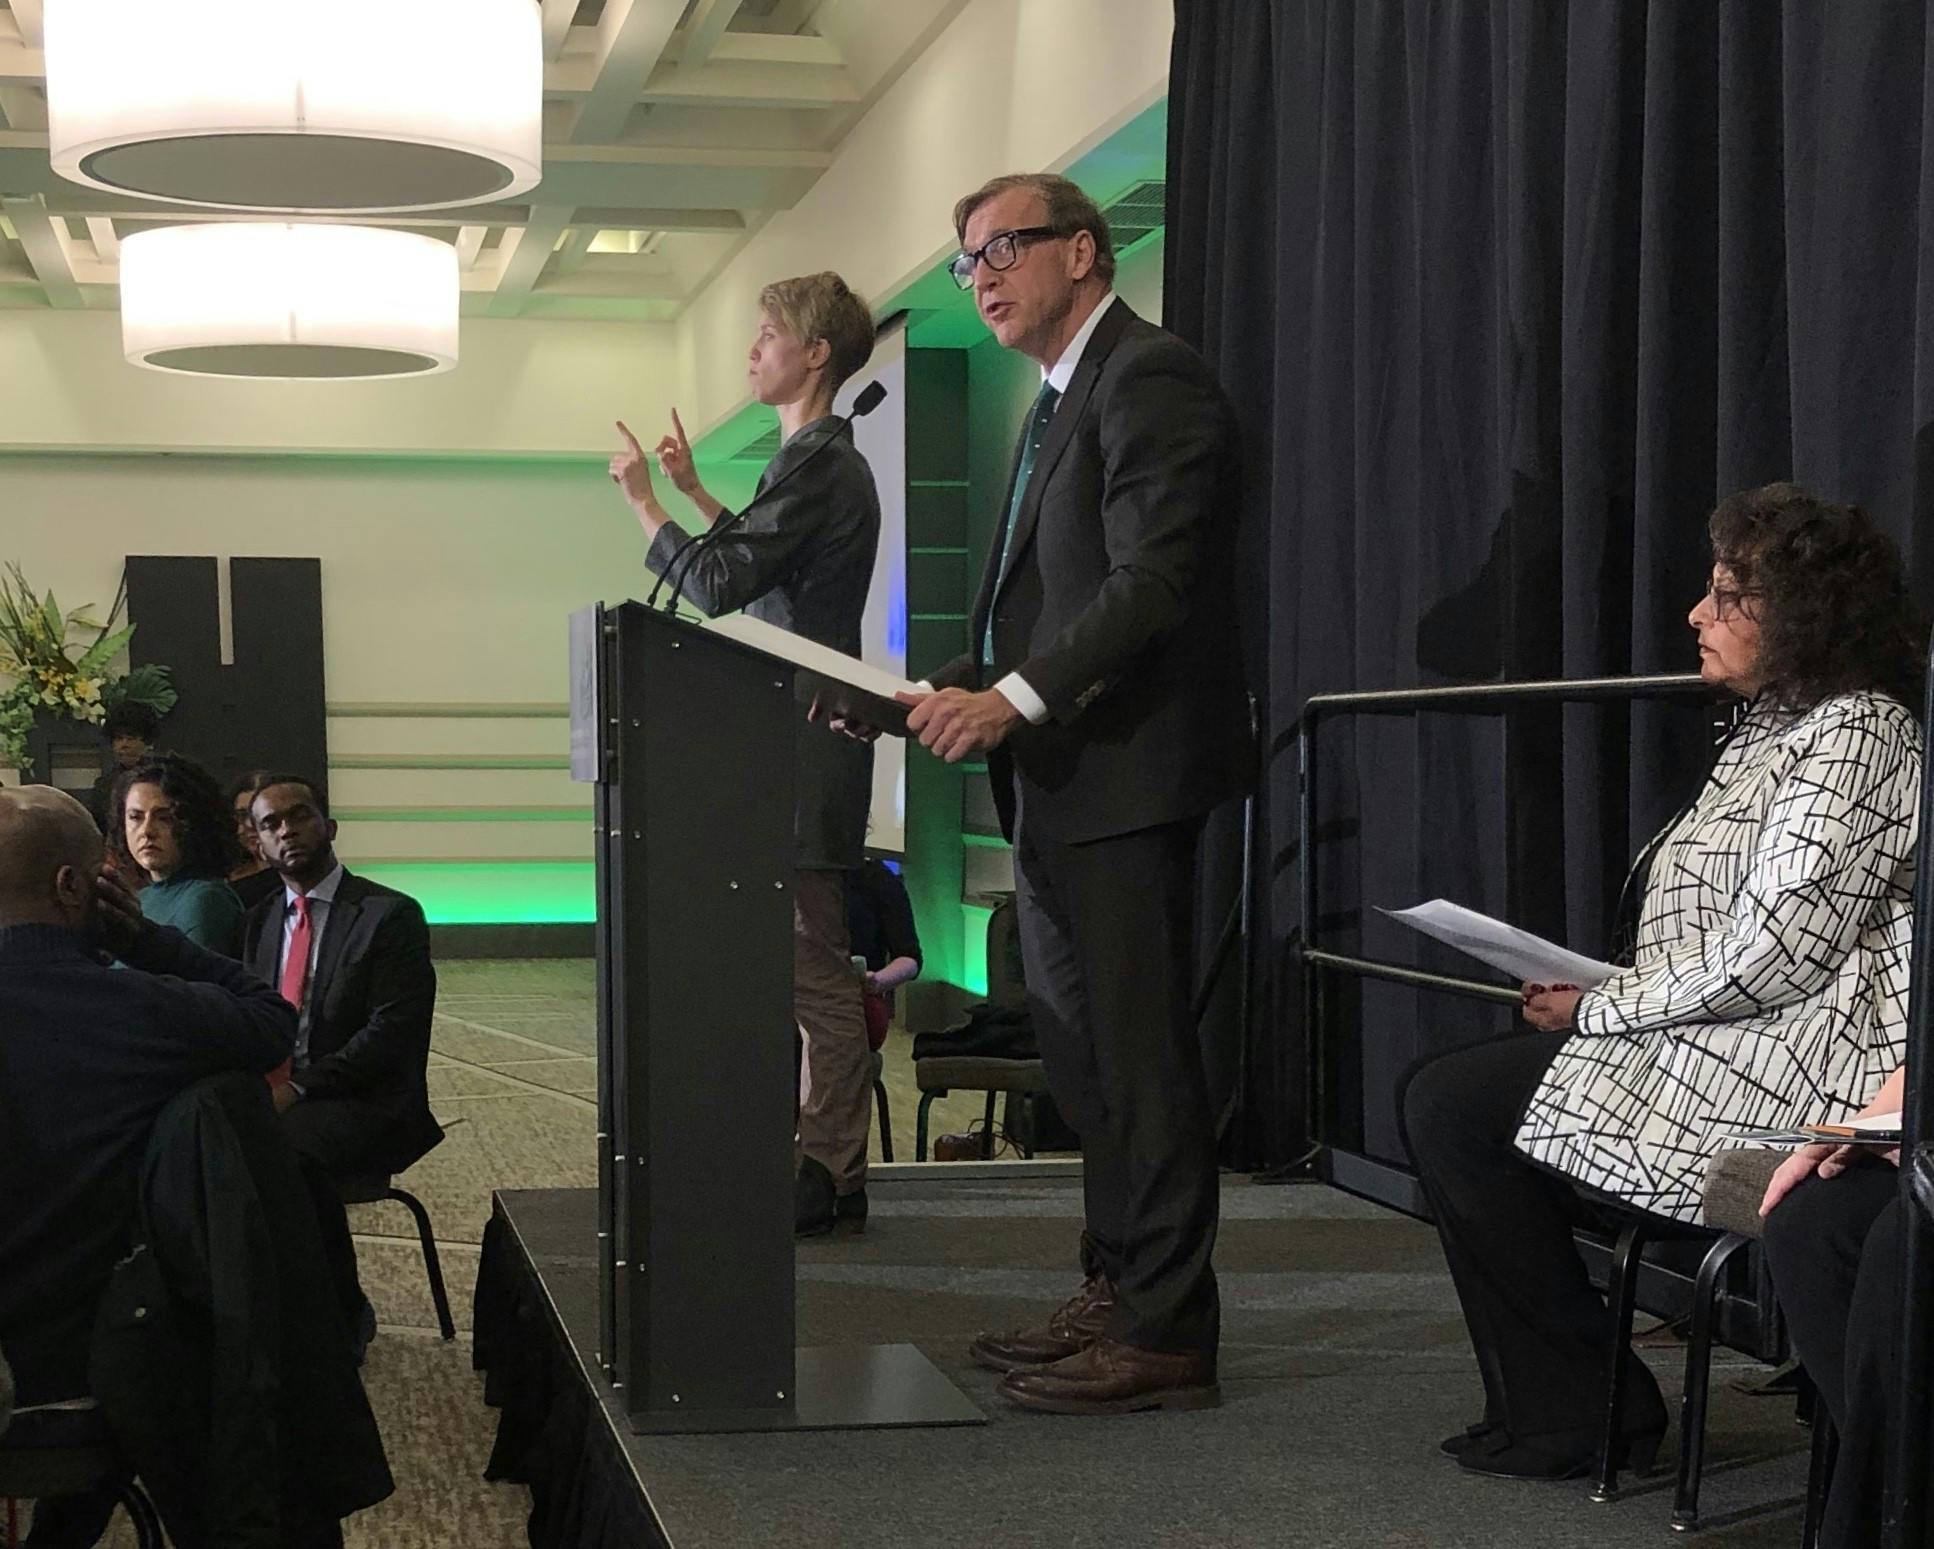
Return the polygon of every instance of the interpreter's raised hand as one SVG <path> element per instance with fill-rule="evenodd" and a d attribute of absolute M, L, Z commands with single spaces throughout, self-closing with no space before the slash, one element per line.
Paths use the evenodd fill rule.
<path fill-rule="evenodd" d="M 93 921 L 94 931 L 101 945 L 116 957 L 126 956 L 147 924 L 136 896 L 110 858 L 101 864 L 95 879 L 96 906 Z"/>
<path fill-rule="evenodd" d="M 948 687 L 924 696 L 900 693 L 895 698 L 913 707 L 908 720 L 908 733 L 937 756 L 951 764 L 1000 745 L 1022 718 L 1009 700 L 997 690 L 975 692 Z"/>
<path fill-rule="evenodd" d="M 675 406 L 672 410 L 673 431 L 661 439 L 655 450 L 659 468 L 677 489 L 689 498 L 696 498 L 704 489 L 697 475 L 691 445 Z"/>
<path fill-rule="evenodd" d="M 624 444 L 623 449 L 612 458 L 609 466 L 610 478 L 619 486 L 627 501 L 635 507 L 650 507 L 656 504 L 649 456 L 625 424 L 620 420 L 616 426 Z"/>
<path fill-rule="evenodd" d="M 1540 1030 L 1552 1032 L 1571 1031 L 1575 1024 L 1576 1009 L 1583 992 L 1575 986 L 1565 985 L 1546 986 L 1528 983 L 1521 987 L 1521 1013 L 1527 1023 Z"/>

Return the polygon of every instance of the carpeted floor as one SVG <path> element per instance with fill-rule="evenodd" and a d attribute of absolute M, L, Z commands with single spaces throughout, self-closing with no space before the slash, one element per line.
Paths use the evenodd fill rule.
<path fill-rule="evenodd" d="M 1030 1319 L 1067 1292 L 1079 1196 L 1076 1188 L 949 1182 L 880 1185 L 867 1237 L 801 1247 L 801 1340 L 910 1339 L 920 1343 L 994 1419 L 941 1456 L 919 1434 L 680 1439 L 667 1456 L 694 1490 L 764 1499 L 740 1524 L 785 1522 L 782 1537 L 745 1536 L 730 1514 L 692 1543 L 919 1546 L 982 1538 L 1007 1546 L 1111 1544 L 1297 1545 L 1660 1544 L 1667 1534 L 1669 1479 L 1648 1481 L 1618 1504 L 1593 1506 L 1580 1486 L 1516 1486 L 1464 1477 L 1433 1452 L 1436 1439 L 1474 1416 L 1476 1382 L 1448 1282 L 1429 1228 L 1321 1188 L 1264 1188 L 1229 1180 L 1218 1260 L 1224 1279 L 1226 1408 L 1212 1415 L 1080 1423 L 1009 1412 L 959 1350 L 966 1331 Z M 354 1549 L 510 1549 L 524 1542 L 525 1493 L 480 1479 L 495 1427 L 470 1366 L 467 1325 L 480 1236 L 494 1188 L 589 1187 L 594 1181 L 594 986 L 587 962 L 456 962 L 443 965 L 430 1090 L 449 1139 L 400 1181 L 426 1202 L 435 1222 L 461 1335 L 453 1346 L 438 1339 L 412 1223 L 400 1207 L 379 1204 L 352 1212 L 366 1284 L 382 1322 L 365 1373 L 399 1485 L 395 1497 L 346 1526 Z M 1795 1543 L 1805 1444 L 1787 1401 L 1746 1397 L 1728 1380 L 1761 1373 L 1728 1356 L 1714 1395 L 1706 1541 L 1736 1549 Z M 896 1479 L 906 1504 L 859 1533 L 837 1525 L 844 1482 L 863 1475 Z M 911 1159 L 916 1102 L 907 1039 L 896 1032 L 886 1060 L 898 1159 Z M 981 1112 L 978 1097 L 960 1095 L 935 1106 L 933 1133 L 962 1129 Z M 924 1490 L 969 1503 L 938 1522 L 920 1505 Z M 1667 1392 L 1678 1391 L 1675 1346 L 1653 1354 Z M 1165 1460 L 1159 1471 L 1122 1467 L 1123 1448 Z M 1026 1502 L 1055 1502 L 1045 1517 Z"/>

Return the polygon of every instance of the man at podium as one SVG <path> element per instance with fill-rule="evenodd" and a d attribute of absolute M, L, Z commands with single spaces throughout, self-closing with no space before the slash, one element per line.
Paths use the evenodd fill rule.
<path fill-rule="evenodd" d="M 1181 341 L 1139 318 L 1112 292 L 1113 254 L 1106 220 L 1079 186 L 1057 176 L 998 177 L 957 204 L 955 275 L 1000 343 L 1038 363 L 1041 379 L 973 610 L 968 651 L 929 676 L 934 690 L 909 715 L 908 732 L 949 762 L 986 751 L 995 800 L 1015 850 L 1017 910 L 1029 999 L 1051 1092 L 1084 1142 L 1084 1286 L 1039 1329 L 978 1337 L 972 1358 L 1007 1375 L 1001 1393 L 1025 1407 L 1079 1415 L 1215 1404 L 1218 1300 L 1211 1258 L 1218 1218 L 1215 1133 L 1191 1010 L 1194 854 L 1205 814 L 1242 788 L 1254 764 L 1233 626 L 1232 565 L 1238 451 L 1232 410 L 1205 363 Z"/>
<path fill-rule="evenodd" d="M 645 564 L 710 616 L 742 611 L 850 656 L 860 655 L 862 619 L 878 544 L 881 511 L 871 470 L 832 405 L 840 386 L 868 362 L 875 337 L 870 311 L 838 275 L 829 272 L 775 282 L 761 291 L 759 328 L 748 355 L 747 379 L 755 398 L 778 411 L 783 440 L 744 511 L 732 514 L 703 487 L 675 410 L 672 429 L 649 454 L 621 422 L 622 448 L 609 468 L 650 542 Z M 800 1071 L 795 1226 L 800 1235 L 863 1230 L 866 1217 L 865 1173 L 872 1098 L 870 1054 L 859 978 L 850 962 L 846 916 L 846 876 L 861 864 L 872 781 L 872 748 L 807 721 L 801 713 L 796 761 L 795 1014 L 805 1043 Z M 651 466 L 654 457 L 661 471 L 695 506 L 711 530 L 696 539 L 671 519 L 656 496 Z"/>

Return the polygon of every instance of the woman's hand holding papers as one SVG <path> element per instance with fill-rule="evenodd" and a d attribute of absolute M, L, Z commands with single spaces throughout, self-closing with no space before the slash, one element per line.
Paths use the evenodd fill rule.
<path fill-rule="evenodd" d="M 1555 1032 L 1569 1031 L 1573 1028 L 1576 1009 L 1583 992 L 1575 986 L 1526 983 L 1521 988 L 1522 1002 L 1521 1013 L 1528 1024 L 1542 1031 Z"/>

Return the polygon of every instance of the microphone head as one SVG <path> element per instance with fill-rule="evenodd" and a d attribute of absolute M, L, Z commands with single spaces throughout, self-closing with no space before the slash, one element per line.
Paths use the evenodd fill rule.
<path fill-rule="evenodd" d="M 869 414 L 883 402 L 887 395 L 887 390 L 883 384 L 876 380 L 861 390 L 856 398 L 850 417 L 857 418 Z"/>

